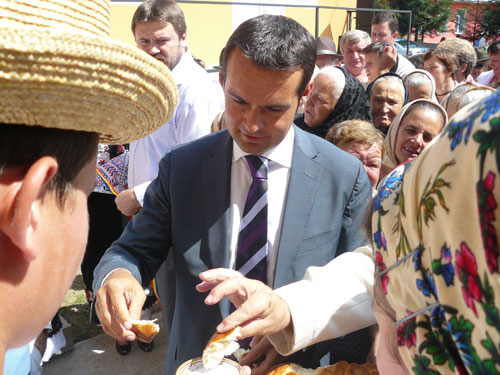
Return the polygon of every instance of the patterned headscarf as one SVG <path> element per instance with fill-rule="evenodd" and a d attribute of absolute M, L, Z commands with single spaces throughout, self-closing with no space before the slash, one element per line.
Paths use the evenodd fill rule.
<path fill-rule="evenodd" d="M 326 119 L 326 120 L 315 127 L 309 127 L 304 121 L 304 117 L 303 115 L 295 120 L 295 124 L 304 130 L 324 138 L 331 127 L 336 124 L 343 121 L 357 119 L 371 122 L 372 120 L 368 97 L 361 83 L 349 73 L 340 68 L 336 67 L 334 68 L 339 69 L 344 73 L 346 79 L 345 86 L 333 110 Z"/>
<path fill-rule="evenodd" d="M 409 371 L 416 374 L 498 374 L 500 367 L 499 347 L 500 339 L 500 245 L 500 90 L 477 104 L 468 105 L 456 115 L 440 136 L 435 138 L 417 159 L 396 169 L 383 183 L 376 198 L 372 220 L 373 244 L 382 288 L 390 305 L 395 310 L 398 348 L 404 363 Z"/>
<path fill-rule="evenodd" d="M 445 125 L 448 121 L 448 117 L 446 111 L 436 102 L 431 100 L 425 99 L 417 99 L 405 105 L 394 119 L 390 126 L 387 134 L 385 138 L 386 154 L 381 163 L 391 170 L 401 163 L 396 158 L 395 152 L 397 137 L 402 119 L 411 107 L 415 104 L 421 102 L 425 102 L 429 103 L 439 109 L 442 113 L 445 120 L 444 123 Z"/>

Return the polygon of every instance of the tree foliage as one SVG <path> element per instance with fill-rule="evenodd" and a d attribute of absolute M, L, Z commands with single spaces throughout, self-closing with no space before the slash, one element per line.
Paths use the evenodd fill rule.
<path fill-rule="evenodd" d="M 479 2 L 471 3 L 467 9 L 467 25 L 464 34 L 465 37 L 472 39 L 479 39 L 482 33 L 486 33 L 492 35 L 496 35 L 500 29 L 500 0 L 494 0 L 496 1 L 484 2 Z"/>
<path fill-rule="evenodd" d="M 482 22 L 484 26 L 483 31 L 489 34 L 493 35 L 497 35 L 500 29 L 500 0 L 492 1 L 485 8 L 482 15 Z"/>
<path fill-rule="evenodd" d="M 405 10 L 412 10 L 412 27 L 416 40 L 420 35 L 422 39 L 425 33 L 434 33 L 442 29 L 446 26 L 451 14 L 451 6 L 454 0 L 378 0 L 379 8 Z M 399 25 L 399 33 L 404 35 L 408 34 L 409 15 L 405 14 L 397 14 Z"/>

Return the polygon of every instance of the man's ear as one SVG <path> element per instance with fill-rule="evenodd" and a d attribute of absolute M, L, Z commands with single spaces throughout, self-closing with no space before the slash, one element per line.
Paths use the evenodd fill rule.
<path fill-rule="evenodd" d="M 23 176 L 7 185 L 5 197 L 1 199 L 6 199 L 2 204 L 2 211 L 0 214 L 0 228 L 10 239 L 13 244 L 20 250 L 23 257 L 27 262 L 34 260 L 37 256 L 37 247 L 34 241 L 34 235 L 40 220 L 40 204 L 37 204 L 38 199 L 43 196 L 49 183 L 56 173 L 58 168 L 58 164 L 54 157 L 44 156 L 31 165 L 27 171 Z"/>
<path fill-rule="evenodd" d="M 393 37 L 394 41 L 396 40 L 399 34 L 398 35 L 398 31 L 397 31 L 393 33 Z"/>
<path fill-rule="evenodd" d="M 187 36 L 187 34 L 185 33 L 183 33 L 180 38 L 180 43 L 182 47 L 186 47 L 187 45 L 187 40 L 186 42 Z"/>
<path fill-rule="evenodd" d="M 311 79 L 304 90 L 301 97 L 299 101 L 299 107 L 303 105 L 307 99 L 307 98 L 309 95 L 313 86 L 313 80 Z"/>

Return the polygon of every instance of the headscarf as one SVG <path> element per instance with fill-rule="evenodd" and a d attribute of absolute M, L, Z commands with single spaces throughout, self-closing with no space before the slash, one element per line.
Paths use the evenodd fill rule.
<path fill-rule="evenodd" d="M 437 102 L 427 99 L 417 99 L 405 105 L 399 113 L 394 119 L 390 126 L 387 134 L 385 138 L 386 154 L 382 160 L 382 164 L 391 170 L 401 163 L 397 161 L 395 152 L 397 137 L 399 130 L 401 122 L 407 111 L 415 104 L 421 102 L 426 102 L 431 104 L 437 108 L 441 111 L 445 119 L 444 124 L 446 125 L 448 121 L 448 117 L 446 112 Z"/>
<path fill-rule="evenodd" d="M 398 349 L 409 372 L 431 374 L 489 374 L 498 372 L 497 350 L 500 339 L 500 264 L 499 240 L 500 236 L 500 166 L 497 159 L 500 148 L 500 142 L 495 142 L 500 116 L 500 90 L 476 104 L 466 107 L 457 114 L 440 136 L 435 138 L 417 159 L 398 168 L 382 183 L 375 201 L 372 222 L 372 237 L 376 262 L 383 292 L 395 313 Z"/>
<path fill-rule="evenodd" d="M 407 104 L 409 99 L 409 92 L 405 84 L 403 79 L 397 74 L 392 72 L 388 72 L 379 76 L 369 84 L 366 90 L 368 96 L 368 100 L 369 100 L 371 96 L 371 92 L 376 82 L 383 77 L 390 76 L 394 76 L 400 79 L 403 85 L 404 89 L 404 96 L 403 105 Z"/>
<path fill-rule="evenodd" d="M 427 99 L 429 99 L 438 102 L 436 95 L 436 84 L 434 78 L 428 71 L 420 69 L 416 69 L 411 71 L 405 75 L 403 81 L 406 82 L 406 79 L 411 75 L 418 73 L 424 74 L 427 78 L 428 77 L 431 83 L 431 91 L 430 98 Z"/>
<path fill-rule="evenodd" d="M 449 102 L 450 98 L 455 92 L 459 90 L 462 91 L 462 95 L 472 89 L 480 86 L 480 85 L 474 82 L 462 82 L 454 87 L 447 95 L 445 95 L 441 101 L 441 105 L 447 112 L 448 110 Z"/>
<path fill-rule="evenodd" d="M 346 80 L 344 88 L 333 110 L 326 119 L 326 120 L 315 127 L 309 127 L 304 121 L 304 114 L 295 120 L 295 124 L 304 130 L 321 137 L 324 138 L 331 127 L 337 123 L 347 120 L 357 119 L 371 122 L 372 120 L 369 104 L 369 99 L 361 83 L 349 73 L 338 67 L 334 67 L 343 71 Z"/>

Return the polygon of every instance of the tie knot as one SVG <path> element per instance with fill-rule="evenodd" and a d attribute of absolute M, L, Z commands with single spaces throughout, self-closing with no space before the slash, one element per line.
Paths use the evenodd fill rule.
<path fill-rule="evenodd" d="M 245 157 L 247 162 L 250 169 L 251 174 L 254 179 L 267 179 L 267 165 L 268 161 L 269 160 L 264 157 L 259 156 L 255 155 L 246 155 Z"/>

